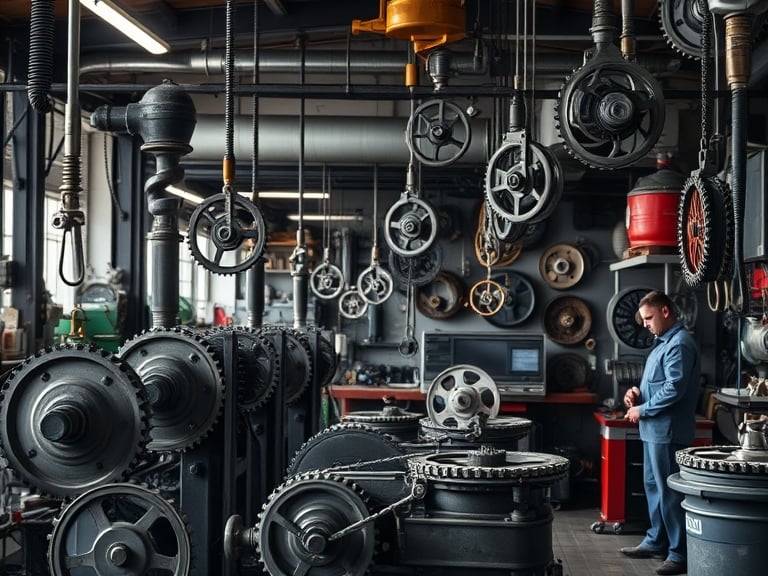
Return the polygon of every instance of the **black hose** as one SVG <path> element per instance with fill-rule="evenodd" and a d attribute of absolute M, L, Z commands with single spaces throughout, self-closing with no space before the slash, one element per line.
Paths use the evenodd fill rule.
<path fill-rule="evenodd" d="M 54 31 L 55 25 L 55 0 L 32 0 L 31 7 L 28 76 L 28 99 L 33 109 L 41 113 L 50 112 L 53 108 L 53 102 L 49 95 L 53 78 Z"/>
<path fill-rule="evenodd" d="M 745 311 L 745 297 L 747 293 L 746 279 L 743 274 L 743 232 L 744 210 L 746 178 L 746 166 L 747 144 L 746 130 L 748 119 L 748 110 L 747 91 L 746 87 L 737 87 L 732 89 L 732 134 L 731 138 L 732 178 L 731 184 L 732 188 L 734 227 L 734 271 L 731 294 L 732 309 L 737 313 L 742 315 Z"/>

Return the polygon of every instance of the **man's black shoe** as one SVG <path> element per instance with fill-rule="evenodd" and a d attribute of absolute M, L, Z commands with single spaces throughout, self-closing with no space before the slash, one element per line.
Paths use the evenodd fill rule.
<path fill-rule="evenodd" d="M 664 558 L 665 554 L 640 546 L 633 547 L 625 547 L 620 549 L 621 553 L 630 558 L 640 559 L 657 558 Z"/>
<path fill-rule="evenodd" d="M 678 562 L 665 560 L 659 567 L 656 571 L 656 573 L 662 576 L 667 576 L 685 574 L 687 573 L 687 564 L 682 562 Z"/>

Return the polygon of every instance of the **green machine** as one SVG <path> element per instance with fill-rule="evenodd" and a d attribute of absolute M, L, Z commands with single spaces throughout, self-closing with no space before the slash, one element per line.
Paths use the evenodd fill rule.
<path fill-rule="evenodd" d="M 103 282 L 94 281 L 84 283 L 78 291 L 75 300 L 75 305 L 68 318 L 61 319 L 54 331 L 54 340 L 56 344 L 79 343 L 85 342 L 94 344 L 109 352 L 116 353 L 124 339 L 122 329 L 127 309 L 127 298 L 126 293 L 113 285 Z"/>

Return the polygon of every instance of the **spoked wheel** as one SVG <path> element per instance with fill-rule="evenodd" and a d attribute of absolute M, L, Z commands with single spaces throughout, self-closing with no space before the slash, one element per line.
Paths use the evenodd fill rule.
<path fill-rule="evenodd" d="M 410 149 L 422 164 L 430 166 L 446 166 L 456 161 L 465 153 L 469 146 L 471 133 L 468 119 L 463 110 L 453 103 L 437 99 L 428 101 L 419 106 L 409 120 L 407 127 L 407 143 Z"/>
<path fill-rule="evenodd" d="M 369 516 L 367 508 L 361 496 L 353 486 L 335 478 L 316 473 L 293 478 L 277 489 L 270 497 L 260 517 L 257 540 L 260 560 L 266 572 L 273 576 L 337 576 L 365 574 L 371 564 L 374 551 L 374 523 L 365 523 L 341 537 L 334 537 L 336 533 Z"/>
<path fill-rule="evenodd" d="M 180 576 L 189 574 L 191 559 L 190 543 L 184 521 L 171 504 L 155 493 L 142 487 L 129 484 L 108 484 L 85 493 L 68 506 L 54 524 L 49 547 L 49 567 L 54 576 L 92 575 L 99 576 L 143 576 L 147 575 Z"/>
<path fill-rule="evenodd" d="M 438 374 L 430 386 L 427 396 L 427 409 L 430 421 L 439 427 L 465 429 L 470 427 L 474 418 L 480 415 L 493 419 L 498 415 L 501 399 L 495 382 L 483 369 L 470 365 L 456 365 Z"/>
<path fill-rule="evenodd" d="M 715 177 L 704 177 L 694 174 L 685 181 L 678 217 L 678 244 L 680 251 L 682 272 L 687 285 L 694 288 L 704 283 L 714 281 L 724 276 L 730 264 L 730 255 L 733 242 L 733 231 L 729 208 L 726 204 L 730 197 L 726 185 Z"/>

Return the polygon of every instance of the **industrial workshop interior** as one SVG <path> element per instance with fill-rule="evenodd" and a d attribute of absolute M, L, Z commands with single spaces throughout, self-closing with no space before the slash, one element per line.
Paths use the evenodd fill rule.
<path fill-rule="evenodd" d="M 59 576 L 364 576 L 757 575 L 768 562 L 768 384 L 768 0 L 4 0 L 0 1 L 1 213 L 0 575 Z M 674 470 L 650 487 L 644 406 L 630 402 L 646 382 L 646 360 L 666 341 L 642 300 L 657 290 L 670 297 L 660 311 L 697 347 L 700 377 L 692 377 L 691 441 L 669 455 Z M 686 562 L 651 556 L 648 537 L 660 486 L 676 497 Z"/>

